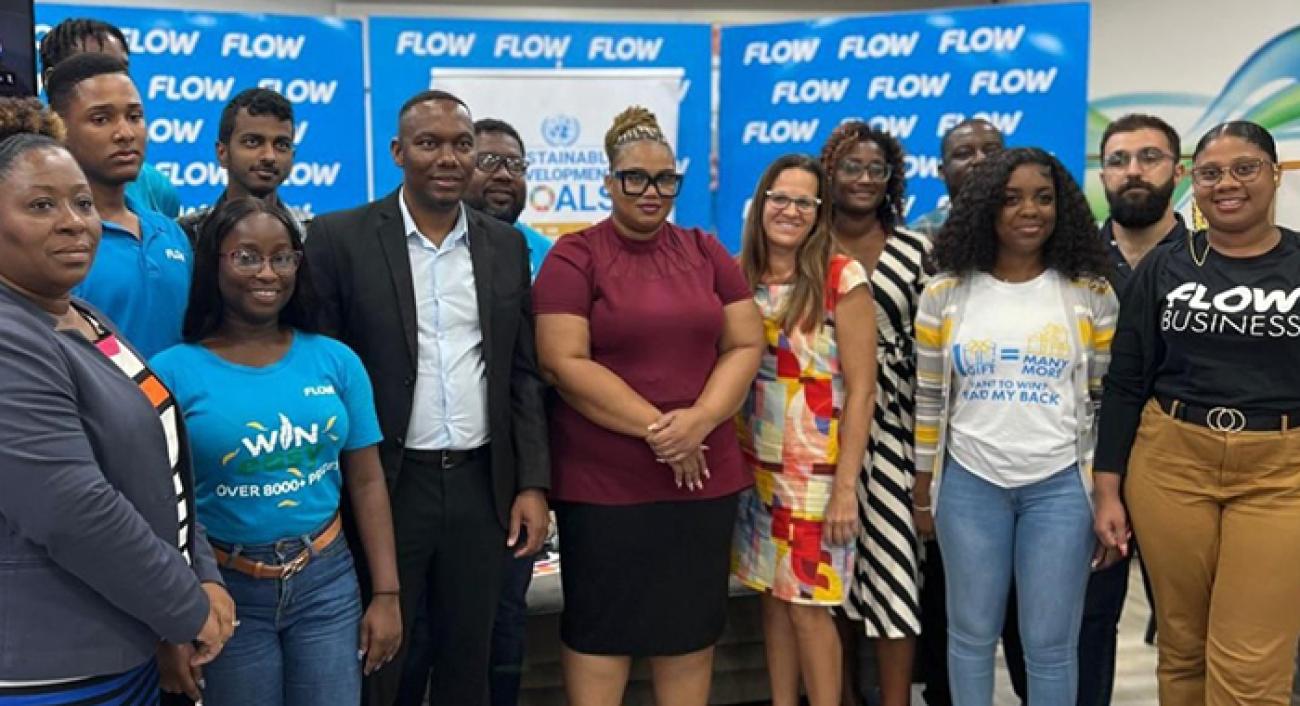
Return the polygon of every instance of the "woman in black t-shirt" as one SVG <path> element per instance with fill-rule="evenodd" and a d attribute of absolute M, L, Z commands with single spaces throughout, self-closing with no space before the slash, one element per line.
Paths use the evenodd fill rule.
<path fill-rule="evenodd" d="M 1192 172 L 1195 200 L 1209 223 L 1208 230 L 1190 234 L 1185 242 L 1162 246 L 1141 262 L 1123 302 L 1103 404 L 1095 477 L 1096 529 L 1111 552 L 1127 553 L 1129 532 L 1120 493 L 1121 478 L 1126 472 L 1125 496 L 1153 584 L 1160 639 L 1159 682 L 1161 704 L 1289 704 L 1295 647 L 1300 628 L 1300 435 L 1300 263 L 1300 236 L 1272 223 L 1271 213 L 1280 177 L 1273 136 L 1255 123 L 1232 121 L 1212 129 L 1197 144 Z"/>

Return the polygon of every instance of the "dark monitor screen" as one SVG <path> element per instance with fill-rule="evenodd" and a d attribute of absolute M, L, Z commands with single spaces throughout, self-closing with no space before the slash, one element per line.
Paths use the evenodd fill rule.
<path fill-rule="evenodd" d="M 0 96 L 36 96 L 35 20 L 33 0 L 0 0 Z"/>

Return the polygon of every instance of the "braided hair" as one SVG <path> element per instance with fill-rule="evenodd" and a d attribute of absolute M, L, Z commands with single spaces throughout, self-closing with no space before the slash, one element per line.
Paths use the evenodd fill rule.
<path fill-rule="evenodd" d="M 48 72 L 58 64 L 75 54 L 85 51 L 86 40 L 93 39 L 102 47 L 115 39 L 129 55 L 129 45 L 121 30 L 115 26 L 99 20 L 88 18 L 69 18 L 57 24 L 43 37 L 39 50 L 39 54 L 43 71 Z"/>
<path fill-rule="evenodd" d="M 659 142 L 671 151 L 671 148 L 654 114 L 646 108 L 639 106 L 631 106 L 617 115 L 605 135 L 604 144 L 607 157 L 611 166 L 615 163 L 618 151 L 626 145 L 641 141 Z"/>
<path fill-rule="evenodd" d="M 845 122 L 836 127 L 827 140 L 822 150 L 821 159 L 823 169 L 833 184 L 836 180 L 840 161 L 858 144 L 864 142 L 873 143 L 880 148 L 891 171 L 885 190 L 885 197 L 877 208 L 876 216 L 887 233 L 905 222 L 903 212 L 906 188 L 904 154 L 902 146 L 897 139 L 885 131 L 874 128 L 864 122 L 855 120 Z"/>

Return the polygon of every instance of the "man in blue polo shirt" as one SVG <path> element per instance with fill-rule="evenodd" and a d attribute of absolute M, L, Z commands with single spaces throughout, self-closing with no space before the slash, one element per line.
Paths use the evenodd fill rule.
<path fill-rule="evenodd" d="M 68 18 L 51 28 L 41 41 L 39 51 L 42 67 L 42 82 L 46 84 L 55 65 L 76 54 L 90 52 L 106 54 L 118 59 L 129 67 L 129 45 L 120 29 L 113 25 L 93 18 Z M 175 219 L 180 211 L 180 200 L 175 188 L 167 177 L 146 162 L 142 166 L 136 179 L 127 186 L 126 193 L 135 201 Z"/>
<path fill-rule="evenodd" d="M 151 210 L 125 194 L 127 185 L 137 177 L 144 159 L 146 144 L 146 125 L 140 96 L 121 60 L 99 53 L 81 53 L 59 63 L 48 77 L 46 88 L 51 107 L 63 118 L 67 132 L 66 145 L 85 173 L 103 224 L 103 235 L 91 272 L 74 293 L 102 310 L 146 359 L 179 342 L 188 295 L 192 265 L 192 249 L 182 229 L 164 215 Z"/>

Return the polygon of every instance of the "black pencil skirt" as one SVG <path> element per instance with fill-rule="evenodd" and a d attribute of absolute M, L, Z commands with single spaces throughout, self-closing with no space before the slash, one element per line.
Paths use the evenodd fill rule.
<path fill-rule="evenodd" d="M 732 535 L 737 512 L 738 494 L 715 499 L 614 506 L 558 502 L 555 507 L 559 533 L 564 610 L 561 621 L 561 639 L 568 648 L 583 654 L 643 657 L 685 655 L 716 644 L 725 626 Z"/>

